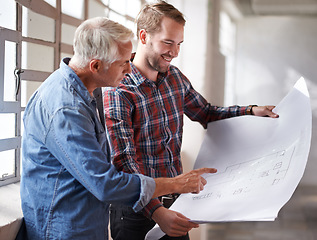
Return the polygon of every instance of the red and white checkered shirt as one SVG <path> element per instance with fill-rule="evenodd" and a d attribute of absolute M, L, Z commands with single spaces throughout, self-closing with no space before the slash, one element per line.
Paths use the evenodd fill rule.
<path fill-rule="evenodd" d="M 154 178 L 161 177 L 174 177 L 182 173 L 182 167 L 180 154 L 182 141 L 183 127 L 183 117 L 185 113 L 191 120 L 200 122 L 204 128 L 207 128 L 208 122 L 246 114 L 247 107 L 234 106 L 228 107 L 221 107 L 213 106 L 206 101 L 199 93 L 195 91 L 187 78 L 181 73 L 179 69 L 171 65 L 169 69 L 166 73 L 159 73 L 158 77 L 156 82 L 149 80 L 140 73 L 133 63 L 131 63 L 132 72 L 126 76 L 120 85 L 116 88 L 106 88 L 104 92 L 104 104 L 106 125 L 109 133 L 112 145 L 113 163 L 119 171 L 131 173 L 140 173 Z M 158 199 L 153 199 L 144 210 L 145 215 L 150 217 L 156 208 L 161 205 Z"/>

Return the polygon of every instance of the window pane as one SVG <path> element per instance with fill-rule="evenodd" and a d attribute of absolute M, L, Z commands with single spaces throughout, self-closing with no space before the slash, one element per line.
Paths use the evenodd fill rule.
<path fill-rule="evenodd" d="M 222 54 L 227 55 L 231 52 L 233 52 L 235 48 L 235 33 L 236 31 L 234 23 L 232 22 L 230 18 L 225 12 L 221 12 L 220 15 L 220 27 L 219 36 L 220 52 L 221 50 Z"/>
<path fill-rule="evenodd" d="M 88 18 L 91 18 L 99 16 L 108 16 L 108 11 L 106 7 L 101 3 L 96 1 L 88 1 Z"/>
<path fill-rule="evenodd" d="M 15 88 L 16 86 L 14 73 L 16 66 L 16 43 L 7 41 L 5 41 L 5 51 L 4 72 L 4 101 L 14 101 L 16 100 L 15 93 Z"/>
<path fill-rule="evenodd" d="M 73 40 L 75 31 L 76 31 L 76 27 L 66 24 L 62 24 L 62 30 L 61 39 L 63 43 L 67 43 L 71 45 L 73 44 Z"/>
<path fill-rule="evenodd" d="M 8 176 L 16 174 L 15 173 L 15 149 L 10 150 L 1 152 L 0 153 L 0 162 L 1 166 L 0 171 L 0 178 L 4 178 Z"/>
<path fill-rule="evenodd" d="M 21 111 L 21 136 L 23 136 L 24 130 L 24 126 L 23 121 L 24 111 Z"/>
<path fill-rule="evenodd" d="M 64 53 L 66 52 L 61 52 L 61 60 L 66 57 L 70 57 L 70 59 L 73 55 L 74 54 Z"/>
<path fill-rule="evenodd" d="M 135 23 L 131 21 L 128 21 L 127 19 L 125 26 L 133 31 L 134 35 L 134 39 L 138 38 L 136 36 L 136 34 L 137 28 Z"/>
<path fill-rule="evenodd" d="M 103 4 L 104 3 L 106 5 L 110 4 L 109 3 L 109 0 L 101 0 Z"/>
<path fill-rule="evenodd" d="M 41 82 L 35 82 L 22 80 L 21 83 L 21 106 L 24 107 L 25 107 L 30 98 L 35 91 L 41 84 Z"/>
<path fill-rule="evenodd" d="M 56 8 L 56 0 L 43 0 L 52 6 Z"/>
<path fill-rule="evenodd" d="M 11 138 L 15 137 L 15 114 L 13 113 L 0 113 L 0 139 Z"/>
<path fill-rule="evenodd" d="M 126 13 L 126 0 L 109 0 L 109 7 L 119 13 L 125 15 Z"/>
<path fill-rule="evenodd" d="M 127 15 L 128 15 L 134 18 L 136 18 L 136 17 L 139 12 L 141 8 L 141 5 L 140 0 L 128 0 L 127 3 L 127 10 L 128 8 Z"/>
<path fill-rule="evenodd" d="M 23 13 L 22 34 L 23 36 L 30 37 L 47 41 L 54 42 L 55 40 L 55 20 L 54 20 L 43 15 L 38 14 L 24 7 L 23 8 Z"/>
<path fill-rule="evenodd" d="M 109 14 L 109 19 L 110 19 L 123 25 L 125 25 L 125 17 L 122 16 L 112 11 L 110 11 Z"/>
<path fill-rule="evenodd" d="M 2 2 L 0 10 L 0 26 L 14 30 L 16 29 L 16 2 L 14 1 L 7 1 L 4 3 Z"/>
<path fill-rule="evenodd" d="M 76 18 L 80 19 L 84 19 L 84 0 L 62 0 L 62 11 L 63 13 Z"/>
<path fill-rule="evenodd" d="M 49 72 L 53 72 L 54 70 L 54 49 L 55 48 L 42 45 L 34 44 L 32 43 L 22 42 L 22 68 L 25 69 L 42 71 Z"/>

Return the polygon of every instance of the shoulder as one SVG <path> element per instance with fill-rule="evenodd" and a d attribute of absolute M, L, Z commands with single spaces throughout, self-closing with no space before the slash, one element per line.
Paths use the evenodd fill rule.
<path fill-rule="evenodd" d="M 92 98 L 89 93 L 86 89 L 82 89 L 83 87 L 76 81 L 66 77 L 63 73 L 59 71 L 55 71 L 52 75 L 47 78 L 38 90 L 39 98 L 45 108 L 49 113 L 53 115 L 57 112 L 63 110 L 72 111 L 81 111 L 90 112 Z"/>
<path fill-rule="evenodd" d="M 170 76 L 172 76 L 177 79 L 183 81 L 189 82 L 188 78 L 185 76 L 179 68 L 173 65 L 171 65 L 169 69 L 168 74 Z"/>
<path fill-rule="evenodd" d="M 110 87 L 103 88 L 103 92 L 104 106 L 106 109 L 109 108 L 114 107 L 118 108 L 119 107 L 123 107 L 126 105 L 127 105 L 131 106 L 132 104 L 131 98 L 132 92 L 128 90 L 126 86 L 125 85 L 121 83 L 117 88 L 108 88 Z"/>
<path fill-rule="evenodd" d="M 188 78 L 183 74 L 179 68 L 173 65 L 171 65 L 168 71 L 168 73 L 167 78 L 171 85 L 179 86 L 178 87 L 178 88 L 187 89 L 189 89 L 191 85 L 191 84 Z"/>

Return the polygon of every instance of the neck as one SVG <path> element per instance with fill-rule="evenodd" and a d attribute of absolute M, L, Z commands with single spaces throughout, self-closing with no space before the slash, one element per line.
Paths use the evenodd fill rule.
<path fill-rule="evenodd" d="M 150 67 L 149 64 L 143 54 L 142 51 L 138 51 L 139 49 L 136 52 L 135 56 L 133 60 L 133 63 L 136 67 L 142 74 L 143 75 L 150 80 L 154 81 L 154 83 L 157 79 L 158 73 L 159 72 Z"/>
<path fill-rule="evenodd" d="M 76 74 L 83 83 L 84 85 L 87 89 L 91 96 L 93 96 L 93 91 L 97 88 L 91 84 L 93 82 L 91 78 L 90 72 L 88 67 L 80 68 L 76 67 L 76 64 L 73 63 L 71 59 L 68 66 L 76 73 Z"/>

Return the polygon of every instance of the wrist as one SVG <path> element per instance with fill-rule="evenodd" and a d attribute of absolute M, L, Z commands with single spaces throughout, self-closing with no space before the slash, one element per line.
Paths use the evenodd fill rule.
<path fill-rule="evenodd" d="M 246 114 L 249 115 L 254 115 L 253 108 L 253 107 L 257 107 L 259 105 L 249 105 L 246 110 Z"/>
<path fill-rule="evenodd" d="M 174 193 L 177 188 L 177 181 L 174 180 L 174 178 L 155 178 L 156 188 L 154 193 L 152 197 L 153 198 L 161 196 L 167 194 Z"/>
<path fill-rule="evenodd" d="M 163 213 L 165 209 L 163 206 L 161 206 L 157 208 L 152 214 L 151 218 L 156 222 L 158 221 L 159 218 L 160 220 L 160 217 Z"/>

